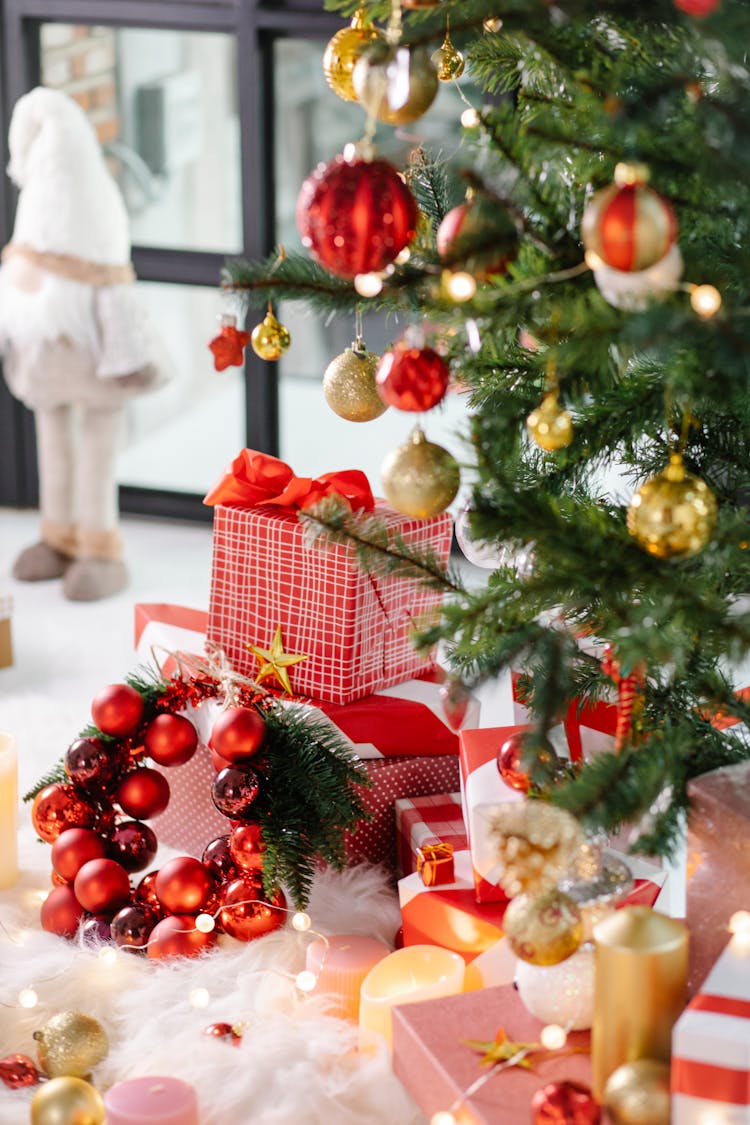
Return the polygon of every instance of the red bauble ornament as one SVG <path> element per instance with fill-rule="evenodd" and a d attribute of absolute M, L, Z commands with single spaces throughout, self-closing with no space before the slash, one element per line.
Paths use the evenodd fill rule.
<path fill-rule="evenodd" d="M 530 779 L 521 766 L 521 758 L 524 748 L 522 735 L 518 733 L 510 736 L 500 747 L 497 757 L 497 767 L 501 777 L 508 787 L 527 793 L 530 785 Z"/>
<path fill-rule="evenodd" d="M 255 770 L 249 767 L 242 768 L 228 767 L 218 773 L 212 784 L 212 799 L 215 806 L 227 819 L 240 820 L 250 819 L 252 807 L 259 793 L 259 777 Z"/>
<path fill-rule="evenodd" d="M 42 905 L 40 915 L 42 928 L 46 931 L 62 937 L 72 938 L 76 933 L 84 911 L 71 886 L 61 886 L 55 888 L 51 891 Z"/>
<path fill-rule="evenodd" d="M 286 918 L 286 898 L 279 888 L 270 898 L 263 894 L 261 884 L 240 878 L 229 884 L 223 891 L 223 903 L 220 915 L 221 925 L 225 932 L 238 940 L 246 942 L 270 933 L 283 925 Z"/>
<path fill-rule="evenodd" d="M 263 855 L 265 848 L 262 838 L 261 826 L 255 822 L 238 826 L 233 829 L 229 839 L 229 847 L 231 856 L 238 867 L 245 871 L 262 871 Z"/>
<path fill-rule="evenodd" d="M 231 707 L 220 713 L 213 726 L 209 740 L 209 747 L 229 764 L 242 763 L 254 756 L 262 748 L 266 735 L 266 724 L 255 708 Z"/>
<path fill-rule="evenodd" d="M 720 6 L 721 0 L 674 0 L 675 6 L 680 10 L 692 16 L 700 18 L 706 17 L 715 11 Z"/>
<path fill-rule="evenodd" d="M 159 959 L 176 956 L 196 956 L 213 946 L 216 941 L 216 932 L 202 933 L 195 929 L 195 920 L 192 916 L 171 915 L 158 923 L 151 932 L 148 944 L 148 958 Z"/>
<path fill-rule="evenodd" d="M 347 159 L 338 155 L 331 163 L 319 165 L 303 184 L 297 203 L 297 223 L 303 244 L 322 265 L 337 276 L 350 279 L 359 274 L 380 271 L 392 262 L 414 237 L 418 214 L 416 201 L 394 166 L 384 160 Z"/>
<path fill-rule="evenodd" d="M 165 713 L 157 716 L 146 729 L 144 736 L 144 742 L 147 753 L 158 764 L 165 767 L 170 767 L 184 764 L 191 759 L 198 745 L 198 736 L 195 728 L 187 717 Z"/>
<path fill-rule="evenodd" d="M 163 915 L 164 912 L 155 888 L 155 881 L 158 871 L 154 870 L 142 877 L 136 886 L 133 896 L 134 902 L 142 904 Z"/>
<path fill-rule="evenodd" d="M 434 349 L 427 347 L 419 348 L 400 343 L 384 354 L 376 371 L 376 384 L 378 393 L 383 401 L 404 411 L 421 412 L 429 410 L 442 400 L 447 390 L 450 378 L 448 366 L 442 358 Z"/>
<path fill-rule="evenodd" d="M 60 783 L 47 786 L 38 793 L 34 800 L 31 813 L 31 820 L 37 834 L 48 843 L 53 843 L 66 828 L 78 827 L 90 828 L 97 822 L 97 812 L 88 801 L 73 785 Z"/>
<path fill-rule="evenodd" d="M 37 1084 L 40 1080 L 40 1074 L 33 1061 L 28 1056 L 21 1054 L 14 1054 L 0 1059 L 0 1080 L 11 1089 L 18 1089 Z"/>
<path fill-rule="evenodd" d="M 670 204 L 645 183 L 647 172 L 635 166 L 618 165 L 615 174 L 615 183 L 595 193 L 584 209 L 581 226 L 581 237 L 587 252 L 593 252 L 608 266 L 621 271 L 644 271 L 659 262 L 675 242 L 677 235 L 677 223 Z"/>
<path fill-rule="evenodd" d="M 89 912 L 107 914 L 117 912 L 130 898 L 130 884 L 127 872 L 121 864 L 111 859 L 102 858 L 92 860 L 83 865 L 77 873 L 74 883 L 75 896 L 83 908 Z"/>
<path fill-rule="evenodd" d="M 109 919 L 103 916 L 94 916 L 86 918 L 81 927 L 81 937 L 85 945 L 92 947 L 96 947 L 111 942 L 111 928 Z"/>
<path fill-rule="evenodd" d="M 601 1109 L 588 1087 L 573 1081 L 557 1081 L 549 1083 L 535 1092 L 531 1104 L 533 1125 L 598 1125 L 601 1120 Z"/>
<path fill-rule="evenodd" d="M 237 319 L 233 314 L 222 315 L 220 332 L 208 345 L 213 355 L 215 370 L 222 371 L 231 366 L 242 366 L 244 359 L 244 350 L 250 339 L 250 334 L 245 331 L 236 329 Z"/>
<path fill-rule="evenodd" d="M 223 835 L 210 842 L 205 849 L 202 856 L 202 860 L 216 881 L 220 883 L 232 881 L 238 877 L 240 873 L 230 850 L 231 835 Z"/>
<path fill-rule="evenodd" d="M 110 786 L 118 771 L 119 761 L 115 749 L 97 738 L 79 738 L 71 744 L 66 753 L 65 760 L 65 772 L 72 781 L 81 788 L 97 791 L 105 790 Z"/>
<path fill-rule="evenodd" d="M 465 722 L 471 697 L 470 693 L 464 683 L 458 679 L 448 678 L 440 685 L 439 694 L 443 710 L 449 725 L 455 731 L 459 730 Z"/>
<path fill-rule="evenodd" d="M 217 773 L 233 764 L 221 757 L 216 751 L 209 747 L 209 751 L 213 768 Z"/>
<path fill-rule="evenodd" d="M 73 880 L 67 879 L 60 875 L 54 870 L 51 873 L 51 882 L 54 887 L 66 886 L 71 884 Z"/>
<path fill-rule="evenodd" d="M 437 230 L 436 243 L 439 255 L 455 268 L 463 268 L 470 272 L 481 282 L 495 275 L 503 275 L 517 256 L 519 247 L 518 228 L 499 202 L 477 197 L 452 208 L 444 217 Z"/>
<path fill-rule="evenodd" d="M 94 859 L 103 858 L 106 854 L 106 843 L 95 831 L 84 828 L 71 828 L 62 833 L 52 845 L 51 857 L 54 871 L 63 879 L 71 883 L 84 863 Z"/>
<path fill-rule="evenodd" d="M 156 835 L 149 826 L 138 821 L 130 820 L 116 825 L 110 836 L 108 851 L 111 857 L 121 864 L 127 872 L 139 871 L 149 866 L 157 852 L 158 844 Z"/>
<path fill-rule="evenodd" d="M 137 690 L 126 684 L 111 684 L 101 690 L 92 701 L 91 712 L 95 726 L 104 733 L 117 738 L 127 737 L 135 732 L 142 719 L 144 707 L 143 699 Z"/>
<path fill-rule="evenodd" d="M 111 922 L 111 937 L 119 947 L 145 953 L 150 935 L 161 917 L 159 913 L 141 904 L 131 904 L 124 907 L 115 915 Z"/>
<path fill-rule="evenodd" d="M 170 795 L 169 783 L 162 773 L 147 767 L 137 769 L 128 774 L 120 783 L 115 794 L 115 800 L 126 814 L 137 819 L 150 819 L 162 813 L 168 806 Z"/>
<path fill-rule="evenodd" d="M 203 1034 L 227 1041 L 234 1046 L 239 1046 L 242 1039 L 242 1033 L 234 1026 L 225 1022 L 219 1022 L 208 1025 L 204 1030 Z"/>
<path fill-rule="evenodd" d="M 157 872 L 154 882 L 155 891 L 163 908 L 175 914 L 187 914 L 196 913 L 204 906 L 214 887 L 214 882 L 206 866 L 194 857 L 180 856 L 169 861 Z"/>

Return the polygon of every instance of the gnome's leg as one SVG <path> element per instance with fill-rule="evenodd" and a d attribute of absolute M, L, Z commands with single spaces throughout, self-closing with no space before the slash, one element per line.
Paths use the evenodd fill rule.
<path fill-rule="evenodd" d="M 77 490 L 78 540 L 77 559 L 66 574 L 63 588 L 65 596 L 73 600 L 90 601 L 109 596 L 122 590 L 127 584 L 128 576 L 122 557 L 122 543 L 119 529 L 116 461 L 124 419 L 124 409 L 120 405 L 112 407 L 88 407 L 83 410 L 78 443 Z"/>
<path fill-rule="evenodd" d="M 21 581 L 39 581 L 60 577 L 65 573 L 76 550 L 73 504 L 74 489 L 72 411 L 69 405 L 46 408 L 35 411 L 40 501 L 41 527 L 42 541 L 23 551 L 14 564 L 13 575 Z"/>

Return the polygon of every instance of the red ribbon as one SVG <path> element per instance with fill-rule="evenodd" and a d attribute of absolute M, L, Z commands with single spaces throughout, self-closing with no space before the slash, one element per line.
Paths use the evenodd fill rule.
<path fill-rule="evenodd" d="M 750 1020 L 750 1001 L 738 998 L 702 993 L 694 997 L 689 1005 L 690 1011 L 697 1010 L 718 1014 L 733 1016 Z"/>
<path fill-rule="evenodd" d="M 737 1105 L 747 1105 L 750 1101 L 750 1079 L 747 1070 L 737 1070 L 673 1056 L 671 1067 L 671 1083 L 672 1093 Z"/>
<path fill-rule="evenodd" d="M 317 478 L 296 477 L 289 465 L 277 458 L 255 450 L 243 449 L 234 459 L 217 483 L 204 498 L 204 504 L 211 506 L 219 504 L 252 507 L 269 504 L 290 508 L 307 508 L 329 495 L 337 495 L 346 500 L 353 509 L 373 510 L 374 500 L 369 483 L 364 473 L 359 470 L 347 470 L 324 474 Z"/>

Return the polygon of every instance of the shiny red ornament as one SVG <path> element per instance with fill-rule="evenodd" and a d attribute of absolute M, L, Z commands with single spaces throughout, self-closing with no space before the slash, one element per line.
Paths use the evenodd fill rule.
<path fill-rule="evenodd" d="M 237 1030 L 235 1026 L 225 1022 L 217 1022 L 208 1025 L 204 1030 L 203 1034 L 227 1041 L 234 1046 L 239 1046 L 242 1040 L 242 1036 L 241 1032 Z"/>
<path fill-rule="evenodd" d="M 18 1089 L 38 1084 L 40 1080 L 40 1074 L 32 1059 L 22 1054 L 13 1054 L 0 1059 L 0 1080 L 11 1089 Z"/>
<path fill-rule="evenodd" d="M 31 812 L 31 820 L 37 834 L 46 842 L 53 843 L 64 830 L 74 827 L 90 828 L 96 824 L 97 813 L 94 807 L 72 784 L 57 783 L 45 787 L 35 797 Z"/>
<path fill-rule="evenodd" d="M 42 928 L 46 931 L 62 937 L 70 938 L 75 936 L 84 913 L 84 909 L 79 902 L 71 886 L 61 886 L 53 889 L 49 894 L 41 907 L 40 916 Z"/>
<path fill-rule="evenodd" d="M 156 854 L 158 846 L 157 836 L 149 826 L 138 821 L 131 820 L 122 822 L 116 825 L 110 836 L 108 850 L 110 857 L 120 863 L 127 872 L 140 871 L 149 866 Z"/>
<path fill-rule="evenodd" d="M 83 922 L 81 929 L 81 938 L 84 944 L 90 947 L 96 947 L 104 944 L 108 944 L 111 940 L 111 928 L 109 919 L 103 916 L 88 916 Z"/>
<path fill-rule="evenodd" d="M 66 753 L 64 766 L 67 776 L 80 788 L 94 791 L 107 789 L 113 781 L 119 769 L 119 758 L 114 747 L 97 738 L 79 738 L 71 744 Z"/>
<path fill-rule="evenodd" d="M 415 412 L 427 411 L 439 403 L 445 396 L 450 378 L 450 373 L 446 362 L 434 349 L 427 347 L 419 348 L 400 343 L 384 354 L 376 371 L 376 384 L 379 395 L 384 402 L 401 410 Z"/>
<path fill-rule="evenodd" d="M 282 926 L 286 919 L 286 899 L 283 892 L 279 888 L 270 898 L 264 894 L 260 883 L 240 878 L 229 884 L 223 891 L 223 903 L 220 915 L 221 925 L 226 933 L 238 940 L 247 942 L 270 933 Z"/>
<path fill-rule="evenodd" d="M 674 0 L 675 6 L 680 10 L 692 16 L 703 18 L 713 13 L 720 6 L 721 0 Z"/>
<path fill-rule="evenodd" d="M 530 784 L 530 779 L 521 766 L 521 757 L 524 749 L 523 738 L 520 733 L 511 735 L 501 746 L 497 755 L 497 765 L 498 771 L 505 784 L 514 789 L 524 792 L 528 791 Z"/>
<path fill-rule="evenodd" d="M 261 871 L 263 864 L 263 854 L 266 847 L 262 838 L 261 826 L 255 822 L 236 826 L 230 835 L 229 844 L 230 854 L 236 865 L 244 871 Z"/>
<path fill-rule="evenodd" d="M 563 1080 L 549 1083 L 536 1091 L 531 1104 L 533 1125 L 598 1125 L 601 1120 L 601 1108 L 587 1087 L 577 1082 Z"/>
<path fill-rule="evenodd" d="M 116 738 L 122 738 L 133 734 L 137 729 L 142 719 L 144 708 L 143 699 L 139 692 L 128 684 L 119 683 L 109 685 L 101 690 L 92 701 L 91 711 L 94 724 L 102 732 Z"/>
<path fill-rule="evenodd" d="M 467 201 L 451 209 L 443 218 L 436 233 L 436 244 L 439 256 L 456 269 L 462 268 L 470 272 L 480 281 L 485 281 L 495 275 L 504 275 L 517 256 L 520 244 L 517 227 L 499 202 L 480 198 Z"/>
<path fill-rule="evenodd" d="M 148 940 L 157 923 L 161 920 L 161 915 L 147 906 L 140 904 L 128 904 L 116 913 L 110 924 L 112 938 L 119 947 L 129 949 L 133 951 L 146 953 Z"/>
<path fill-rule="evenodd" d="M 198 736 L 194 725 L 184 716 L 165 713 L 157 716 L 146 729 L 144 736 L 144 745 L 149 756 L 158 764 L 164 767 L 171 767 L 184 764 L 191 759 L 198 745 Z"/>
<path fill-rule="evenodd" d="M 155 881 L 158 870 L 153 870 L 142 877 L 136 886 L 133 895 L 134 902 L 142 904 L 163 915 L 164 911 L 161 904 L 155 889 Z"/>
<path fill-rule="evenodd" d="M 228 760 L 223 758 L 213 749 L 209 747 L 209 751 L 213 768 L 217 773 L 226 768 L 232 765 Z"/>
<path fill-rule="evenodd" d="M 51 873 L 51 882 L 54 887 L 67 886 L 71 884 L 72 880 L 63 877 L 53 869 Z"/>
<path fill-rule="evenodd" d="M 360 274 L 380 271 L 392 262 L 415 236 L 418 213 L 416 201 L 394 166 L 384 160 L 347 159 L 338 155 L 330 164 L 320 165 L 304 182 L 297 201 L 297 223 L 303 244 L 324 267 L 339 277 L 351 279 Z"/>
<path fill-rule="evenodd" d="M 252 807 L 257 797 L 260 785 L 259 776 L 255 770 L 249 767 L 242 768 L 228 767 L 219 772 L 213 782 L 211 793 L 213 802 L 218 811 L 228 818 L 235 820 L 246 820 L 252 816 Z"/>
<path fill-rule="evenodd" d="M 265 741 L 266 733 L 266 725 L 256 708 L 230 707 L 220 713 L 213 726 L 209 740 L 209 747 L 229 764 L 243 763 L 258 753 Z"/>
<path fill-rule="evenodd" d="M 227 834 L 213 840 L 205 848 L 202 857 L 202 861 L 217 882 L 228 882 L 238 878 L 240 873 L 231 852 L 230 845 L 231 836 Z"/>
<path fill-rule="evenodd" d="M 55 872 L 66 881 L 72 882 L 83 864 L 93 859 L 102 858 L 106 855 L 106 844 L 100 835 L 90 829 L 82 828 L 70 828 L 61 834 L 53 843 L 51 853 L 52 864 Z"/>
<path fill-rule="evenodd" d="M 222 317 L 220 332 L 208 345 L 214 357 L 214 366 L 216 371 L 222 371 L 231 366 L 242 366 L 244 359 L 244 350 L 250 339 L 250 333 L 236 328 L 237 318 L 230 314 Z"/>
<path fill-rule="evenodd" d="M 120 808 L 129 816 L 141 820 L 151 819 L 164 811 L 168 806 L 170 795 L 169 781 L 159 771 L 146 767 L 134 770 L 122 779 L 116 790 L 115 799 Z"/>
<path fill-rule="evenodd" d="M 75 896 L 83 908 L 90 913 L 110 914 L 116 912 L 129 900 L 131 888 L 127 872 L 121 864 L 111 859 L 104 858 L 92 860 L 83 865 L 76 875 L 74 883 Z"/>
<path fill-rule="evenodd" d="M 216 942 L 216 932 L 202 933 L 195 929 L 195 920 L 192 916 L 171 915 L 158 922 L 152 931 L 148 941 L 148 958 L 153 959 L 161 959 L 177 956 L 196 956 L 211 948 Z"/>
<path fill-rule="evenodd" d="M 208 869 L 201 861 L 189 856 L 180 856 L 168 861 L 157 873 L 154 882 L 154 887 L 159 900 L 164 909 L 175 914 L 189 914 L 196 913 L 204 907 L 214 887 L 214 882 Z"/>

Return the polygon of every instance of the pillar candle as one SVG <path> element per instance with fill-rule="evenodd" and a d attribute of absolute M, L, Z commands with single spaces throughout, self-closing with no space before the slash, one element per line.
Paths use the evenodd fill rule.
<path fill-rule="evenodd" d="M 363 981 L 360 996 L 360 1048 L 376 1045 L 380 1036 L 391 1049 L 392 1043 L 392 1006 L 459 993 L 463 990 L 465 963 L 461 956 L 444 948 L 425 944 L 410 946 L 397 950 L 373 967 Z"/>
<path fill-rule="evenodd" d="M 592 1088 L 595 1097 L 601 1101 L 608 1076 L 622 1064 L 640 1059 L 669 1062 L 672 1027 L 685 1006 L 688 960 L 688 930 L 684 924 L 644 906 L 627 906 L 607 917 L 594 928 L 595 950 L 594 1016 L 592 1028 Z"/>
<path fill-rule="evenodd" d="M 199 1125 L 197 1099 L 193 1087 L 184 1081 L 171 1077 L 149 1076 L 125 1080 L 111 1087 L 104 1095 L 107 1125 Z"/>
<path fill-rule="evenodd" d="M 17 757 L 15 739 L 9 735 L 0 733 L 0 888 L 10 887 L 16 882 L 19 874 L 17 843 L 18 819 L 18 788 Z"/>
<path fill-rule="evenodd" d="M 359 1015 L 360 989 L 363 981 L 372 967 L 387 956 L 390 951 L 385 943 L 366 936 L 346 934 L 332 936 L 326 940 L 319 938 L 308 946 L 306 954 L 306 968 L 317 976 L 316 993 L 327 993 L 336 998 L 330 1010 L 336 1015 L 356 1021 Z"/>

